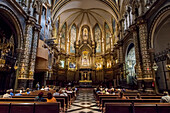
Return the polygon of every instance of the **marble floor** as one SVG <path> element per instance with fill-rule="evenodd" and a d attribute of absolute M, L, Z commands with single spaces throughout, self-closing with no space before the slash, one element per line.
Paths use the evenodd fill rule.
<path fill-rule="evenodd" d="M 99 109 L 99 107 L 97 107 L 93 93 L 93 89 L 89 88 L 85 89 L 87 88 L 80 88 L 79 90 L 79 94 L 76 99 L 71 106 L 70 110 L 69 108 L 68 111 L 65 113 L 101 113 Z"/>

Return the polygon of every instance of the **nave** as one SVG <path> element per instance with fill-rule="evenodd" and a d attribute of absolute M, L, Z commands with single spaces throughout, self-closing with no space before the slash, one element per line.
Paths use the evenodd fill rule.
<path fill-rule="evenodd" d="M 93 89 L 91 88 L 81 88 L 79 89 L 79 93 L 76 98 L 76 99 L 73 103 L 70 108 L 67 112 L 68 113 L 100 113 L 99 107 L 97 107 L 93 92 Z"/>

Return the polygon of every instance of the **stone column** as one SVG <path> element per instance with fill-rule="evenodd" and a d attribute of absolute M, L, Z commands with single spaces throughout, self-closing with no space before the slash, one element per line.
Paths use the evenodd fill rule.
<path fill-rule="evenodd" d="M 138 22 L 139 30 L 140 47 L 142 60 L 142 64 L 143 80 L 145 81 L 145 85 L 144 83 L 146 89 L 151 89 L 151 85 L 153 80 L 153 77 L 151 67 L 151 63 L 149 54 L 148 49 L 147 41 L 148 35 L 147 30 L 147 26 L 146 22 L 142 19 L 138 19 L 137 24 Z"/>
<path fill-rule="evenodd" d="M 28 71 L 29 73 L 29 60 L 31 52 L 31 48 L 33 35 L 33 27 L 35 22 L 34 18 L 29 17 L 29 19 L 28 19 L 25 31 L 24 42 L 23 56 L 22 54 L 21 59 L 21 64 L 20 62 L 21 66 L 19 67 L 21 67 L 19 71 L 19 75 L 18 77 L 19 81 L 18 82 L 18 86 L 26 88 L 26 81 L 28 80 L 29 76 Z"/>
<path fill-rule="evenodd" d="M 135 66 L 136 70 L 137 78 L 140 79 L 142 79 L 141 66 L 140 58 L 139 53 L 139 51 L 140 47 L 139 49 L 140 45 L 139 47 L 140 43 L 139 42 L 138 44 L 139 40 L 137 33 L 137 26 L 136 25 L 132 25 L 131 28 L 131 29 L 133 33 L 133 37 L 135 49 L 136 63 L 136 68 Z"/>
<path fill-rule="evenodd" d="M 28 79 L 30 80 L 29 83 L 29 88 L 32 88 L 34 76 L 35 66 L 36 57 L 37 51 L 37 46 L 39 37 L 40 27 L 39 25 L 38 25 L 34 27 L 33 37 L 32 42 L 32 47 L 31 51 L 30 55 L 31 53 L 29 64 L 29 69 L 28 76 L 29 74 Z"/>

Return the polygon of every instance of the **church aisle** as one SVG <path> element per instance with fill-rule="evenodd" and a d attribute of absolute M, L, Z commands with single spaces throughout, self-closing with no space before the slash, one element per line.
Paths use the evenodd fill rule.
<path fill-rule="evenodd" d="M 71 106 L 71 107 L 72 108 L 68 109 L 67 113 L 100 113 L 99 107 L 97 107 L 93 93 L 93 89 L 89 89 L 81 88 L 83 89 L 79 89 L 79 94 L 76 99 Z"/>

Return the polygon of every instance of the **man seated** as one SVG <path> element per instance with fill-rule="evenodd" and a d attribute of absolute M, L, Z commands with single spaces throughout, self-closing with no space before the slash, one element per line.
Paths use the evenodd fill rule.
<path fill-rule="evenodd" d="M 10 95 L 13 96 L 14 96 L 13 91 L 13 89 L 8 90 L 10 91 Z"/>
<path fill-rule="evenodd" d="M 60 95 L 59 90 L 60 89 L 56 89 L 56 92 L 52 94 L 54 95 L 52 96 L 59 96 Z"/>
<path fill-rule="evenodd" d="M 3 95 L 3 98 L 12 98 L 11 94 L 10 96 L 10 91 L 8 90 L 7 89 L 6 94 Z"/>
<path fill-rule="evenodd" d="M 45 102 L 47 100 L 43 98 L 43 92 L 40 92 L 37 97 L 36 96 L 34 100 L 40 102 Z"/>
<path fill-rule="evenodd" d="M 124 93 L 123 92 L 119 92 L 119 97 L 116 99 L 127 99 L 124 95 Z"/>
<path fill-rule="evenodd" d="M 164 96 L 162 96 L 160 102 L 165 103 L 170 103 L 170 97 L 167 91 L 165 91 L 164 94 Z"/>

